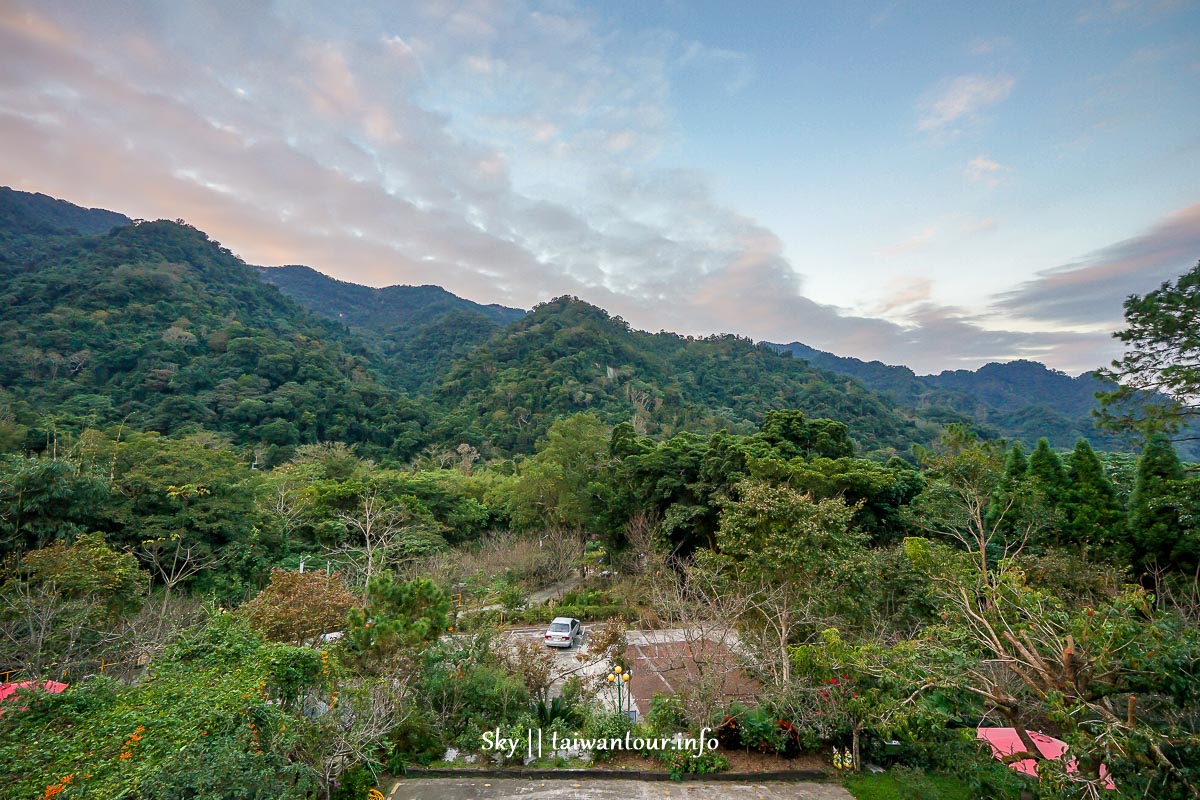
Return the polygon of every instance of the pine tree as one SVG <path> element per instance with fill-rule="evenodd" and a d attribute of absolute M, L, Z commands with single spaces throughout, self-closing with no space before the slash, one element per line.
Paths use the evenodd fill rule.
<path fill-rule="evenodd" d="M 1007 456 L 1005 467 L 1005 478 L 1014 483 L 1025 479 L 1027 475 L 1029 467 L 1029 462 L 1020 443 L 1014 443 Z"/>
<path fill-rule="evenodd" d="M 1164 434 L 1154 434 L 1148 440 L 1139 461 L 1134 489 L 1130 499 L 1128 518 L 1130 537 L 1135 549 L 1134 558 L 1136 564 L 1144 568 L 1154 566 L 1170 566 L 1174 548 L 1184 534 L 1179 513 L 1179 492 L 1184 475 L 1182 466 L 1169 439 Z"/>
<path fill-rule="evenodd" d="M 1124 521 L 1124 513 L 1114 488 L 1097 456 L 1086 439 L 1080 438 L 1067 460 L 1067 477 L 1068 483 L 1065 505 L 1067 524 L 1067 539 L 1073 543 L 1100 549 L 1105 557 L 1126 564 L 1131 554 Z"/>
<path fill-rule="evenodd" d="M 1009 511 L 1027 489 L 1028 462 L 1021 444 L 1017 441 L 1007 453 L 1003 475 L 987 509 L 987 520 L 989 525 L 997 525 L 1006 540 L 1012 535 L 1014 526 L 1012 516 Z"/>
<path fill-rule="evenodd" d="M 1059 456 L 1050 447 L 1047 438 L 1041 438 L 1029 459 L 1029 475 L 1035 488 L 1043 492 L 1045 496 L 1053 505 L 1058 506 L 1063 498 L 1067 484 L 1066 474 Z"/>
<path fill-rule="evenodd" d="M 1050 447 L 1047 438 L 1040 438 L 1028 462 L 1028 481 L 1030 489 L 1037 495 L 1044 507 L 1047 515 L 1045 530 L 1048 540 L 1061 542 L 1065 537 L 1066 520 L 1064 508 L 1068 485 L 1066 473 L 1059 457 Z"/>

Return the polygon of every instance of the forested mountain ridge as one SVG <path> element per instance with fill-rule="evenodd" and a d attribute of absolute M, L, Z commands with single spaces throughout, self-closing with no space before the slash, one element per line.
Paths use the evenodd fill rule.
<path fill-rule="evenodd" d="M 541 305 L 453 366 L 437 391 L 441 400 L 458 405 L 446 422 L 462 429 L 490 431 L 494 440 L 506 449 L 527 450 L 556 417 L 588 410 L 611 424 L 631 420 L 638 432 L 666 436 L 684 430 L 707 432 L 722 429 L 745 433 L 753 430 L 772 408 L 797 408 L 809 416 L 847 420 L 863 451 L 906 452 L 913 441 L 928 441 L 937 434 L 931 425 L 923 429 L 897 412 L 894 405 L 853 380 L 843 379 L 744 338 L 728 335 L 693 338 L 665 332 L 654 334 L 633 330 L 624 320 L 576 298 L 562 297 Z"/>
<path fill-rule="evenodd" d="M 918 427 L 864 387 L 731 335 L 696 339 L 639 332 L 594 306 L 563 297 L 502 330 L 499 322 L 522 312 L 472 304 L 434 287 L 397 287 L 392 292 L 342 284 L 302 268 L 285 271 L 316 306 L 327 289 L 342 293 L 342 303 L 361 295 L 381 298 L 373 311 L 356 315 L 354 329 L 305 309 L 204 233 L 180 222 L 159 221 L 125 225 L 98 236 L 76 236 L 70 228 L 44 229 L 37 214 L 12 214 L 6 231 L 26 245 L 0 251 L 0 297 L 10 324 L 0 336 L 0 388 L 10 412 L 6 435 L 28 450 L 46 446 L 50 429 L 121 424 L 166 433 L 211 429 L 263 450 L 262 463 L 275 463 L 299 443 L 342 440 L 375 457 L 406 460 L 428 444 L 453 447 L 466 441 L 494 454 L 530 453 L 556 417 L 592 410 L 610 425 L 630 420 L 644 433 L 753 431 L 770 408 L 796 407 L 810 416 L 846 419 L 864 451 L 906 452 L 913 441 L 930 441 L 934 427 Z M 79 209 L 97 228 L 125 218 L 99 218 Z M 14 191 L 9 205 L 31 202 L 32 196 Z"/>
<path fill-rule="evenodd" d="M 337 320 L 368 341 L 378 352 L 394 382 L 409 392 L 422 390 L 439 380 L 453 360 L 465 355 L 504 326 L 524 316 L 524 311 L 495 304 L 483 305 L 459 297 L 438 286 L 418 286 L 402 285 L 374 288 L 338 280 L 305 266 L 259 267 L 261 277 L 312 311 Z"/>
<path fill-rule="evenodd" d="M 0 191 L 0 314 L 17 323 L 0 332 L 0 402 L 10 409 L 4 435 L 30 447 L 44 446 L 50 427 L 125 424 L 168 433 L 208 428 L 263 449 L 270 464 L 300 443 L 332 439 L 345 441 L 376 457 L 405 460 L 429 445 L 454 447 L 465 442 L 492 454 L 530 453 L 555 418 L 590 410 L 610 425 L 630 420 L 640 432 L 663 437 L 685 430 L 751 432 L 771 408 L 797 408 L 809 416 L 845 420 L 863 452 L 907 453 L 913 442 L 929 443 L 946 423 L 968 421 L 986 435 L 1034 440 L 1047 434 L 1054 446 L 1067 447 L 1082 434 L 1106 449 L 1122 444 L 1093 430 L 1088 413 L 1097 379 L 1068 377 L 1027 361 L 919 378 L 908 369 L 843 359 L 799 345 L 762 345 L 734 336 L 690 337 L 634 331 L 621 319 L 573 298 L 559 298 L 527 314 L 519 310 L 473 303 L 434 286 L 365 287 L 338 281 L 305 267 L 252 268 L 200 231 L 179 222 L 134 223 L 122 215 L 8 189 Z"/>
<path fill-rule="evenodd" d="M 986 436 L 1023 441 L 1030 446 L 1044 436 L 1054 448 L 1067 449 L 1083 436 L 1096 447 L 1107 450 L 1128 450 L 1129 439 L 1096 428 L 1091 411 L 1097 407 L 1096 393 L 1114 388 L 1091 372 L 1074 377 L 1029 360 L 987 364 L 976 370 L 948 370 L 936 375 L 917 375 L 910 368 L 839 356 L 797 342 L 772 346 L 829 371 L 857 379 L 871 389 L 886 395 L 923 418 L 944 423 L 966 421 Z M 1180 442 L 1180 452 L 1195 458 L 1200 452 L 1193 453 L 1188 442 Z"/>
<path fill-rule="evenodd" d="M 363 445 L 367 452 L 405 457 L 417 447 L 427 410 L 379 382 L 368 350 L 341 326 L 314 315 L 260 279 L 258 273 L 202 232 L 183 224 L 161 221 L 118 227 L 103 236 L 52 237 L 53 247 L 0 247 L 0 312 L 7 323 L 0 331 L 0 405 L 7 406 L 4 436 L 17 437 L 26 448 L 44 448 L 51 428 L 75 429 L 124 423 L 133 428 L 174 433 L 206 428 L 270 450 L 316 440 L 343 440 Z M 39 241 L 18 227 L 12 238 L 27 243 Z"/>
<path fill-rule="evenodd" d="M 375 288 L 335 279 L 306 266 L 290 265 L 278 267 L 260 267 L 259 271 L 264 279 L 311 310 L 337 319 L 353 329 L 364 329 L 382 333 L 397 330 L 412 329 L 432 323 L 449 314 L 475 312 L 501 325 L 507 324 L 523 317 L 527 312 L 497 304 L 482 305 L 457 296 L 436 285 L 397 285 Z"/>
<path fill-rule="evenodd" d="M 0 241 L 19 234 L 39 235 L 58 234 L 81 235 L 97 235 L 107 233 L 114 228 L 131 224 L 132 220 L 122 214 L 102 209 L 88 209 L 42 194 L 27 193 L 0 186 L 0 237 Z"/>

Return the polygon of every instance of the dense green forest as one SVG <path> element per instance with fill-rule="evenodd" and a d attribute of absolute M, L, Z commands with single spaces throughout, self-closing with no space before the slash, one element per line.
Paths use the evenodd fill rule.
<path fill-rule="evenodd" d="M 0 782 L 12 798 L 358 798 L 408 767 L 468 756 L 473 764 L 507 762 L 486 748 L 485 732 L 654 737 L 716 729 L 722 747 L 695 760 L 646 751 L 637 763 L 672 774 L 721 771 L 735 751 L 786 768 L 802 755 L 822 762 L 835 746 L 861 763 L 892 761 L 892 778 L 924 797 L 949 780 L 971 798 L 1200 797 L 1200 480 L 1169 439 L 1195 409 L 1177 368 L 1160 375 L 1138 353 L 1172 351 L 1186 364 L 1200 330 L 1181 337 L 1174 321 L 1200 319 L 1200 269 L 1127 305 L 1126 358 L 1111 369 L 1101 411 L 1111 426 L 1139 439 L 1136 453 L 1106 451 L 1079 435 L 1065 448 L 1041 436 L 1001 438 L 987 420 L 923 414 L 858 382 L 741 337 L 647 334 L 576 298 L 559 298 L 524 313 L 464 306 L 437 290 L 344 296 L 364 313 L 344 320 L 314 313 L 203 233 L 181 222 L 138 222 L 9 191 L 0 195 L 0 392 L 0 671 L 13 680 L 66 682 L 61 694 L 25 687 L 0 713 Z M 628 637 L 669 630 L 695 674 L 651 700 L 636 724 L 615 709 L 605 675 L 635 663 Z M 573 615 L 589 628 L 586 651 L 568 669 L 515 629 Z M 1038 778 L 1021 778 L 977 742 L 978 726 L 1014 728 L 1038 765 Z M 1067 741 L 1074 761 L 1046 760 L 1031 741 L 1035 730 Z M 293 269 L 291 291 L 326 291 L 324 280 Z M 1166 390 L 1176 402 L 1138 406 L 1142 392 Z M 725 691 L 733 672 L 755 687 L 750 697 Z M 579 766 L 579 759 L 558 754 L 534 766 Z"/>
<path fill-rule="evenodd" d="M 299 444 L 341 440 L 371 457 L 407 461 L 426 448 L 453 448 L 465 443 L 489 455 L 530 454 L 555 416 L 591 410 L 611 425 L 629 419 L 643 433 L 750 431 L 769 408 L 786 407 L 854 422 L 861 450 L 904 454 L 912 441 L 930 442 L 937 433 L 932 425 L 919 426 L 864 387 L 733 336 L 696 339 L 632 331 L 626 323 L 574 298 L 561 298 L 501 329 L 513 310 L 474 306 L 431 287 L 418 287 L 413 295 L 386 290 L 349 320 L 355 330 L 302 308 L 216 242 L 186 224 L 162 221 L 118 227 L 101 236 L 68 236 L 55 217 L 35 217 L 37 209 L 6 213 L 14 240 L 44 243 L 0 252 L 5 314 L 20 321 L 0 333 L 0 385 L 11 420 L 1 433 L 28 450 L 45 450 L 53 430 L 74 431 L 117 424 L 169 434 L 211 429 L 255 450 L 262 465 L 281 463 Z M 318 280 L 320 291 L 336 286 L 331 309 L 354 307 L 360 287 Z M 287 288 L 311 302 L 310 274 L 292 269 Z M 23 195 L 9 192 L 4 202 L 19 206 Z M 49 227 L 58 233 L 39 239 L 35 234 Z"/>
<path fill-rule="evenodd" d="M 377 352 L 391 381 L 410 392 L 431 388 L 444 375 L 450 364 L 496 333 L 503 326 L 524 316 L 524 311 L 497 305 L 480 305 L 458 297 L 437 286 L 393 286 L 377 289 L 335 280 L 307 267 L 289 266 L 274 268 L 260 268 L 262 277 L 310 310 L 338 320 L 371 344 Z"/>
<path fill-rule="evenodd" d="M 967 423 L 985 437 L 1022 441 L 1029 446 L 1044 436 L 1054 448 L 1069 448 L 1081 436 L 1096 448 L 1128 452 L 1136 443 L 1136 438 L 1095 426 L 1096 394 L 1114 389 L 1114 385 L 1093 372 L 1074 377 L 1049 369 L 1040 363 L 1022 360 L 1002 364 L 990 363 L 976 370 L 948 370 L 936 375 L 917 376 L 910 368 L 837 356 L 795 342 L 777 347 L 826 370 L 854 378 L 922 418 L 946 424 L 954 422 Z M 1200 455 L 1192 441 L 1184 440 L 1179 443 L 1181 453 L 1193 459 Z"/>

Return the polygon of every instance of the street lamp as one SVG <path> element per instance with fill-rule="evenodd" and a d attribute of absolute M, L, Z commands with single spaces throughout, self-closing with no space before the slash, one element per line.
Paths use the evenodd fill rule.
<path fill-rule="evenodd" d="M 622 687 L 628 684 L 632 677 L 631 671 L 625 670 L 618 665 L 606 676 L 606 680 L 611 684 L 615 684 L 617 691 L 618 706 L 619 710 L 623 715 L 633 708 L 631 690 L 627 686 L 623 692 Z"/>

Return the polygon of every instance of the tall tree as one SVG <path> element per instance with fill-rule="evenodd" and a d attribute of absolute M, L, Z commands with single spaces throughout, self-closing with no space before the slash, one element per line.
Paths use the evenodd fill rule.
<path fill-rule="evenodd" d="M 1101 402 L 1100 421 L 1114 430 L 1174 432 L 1200 413 L 1200 266 L 1199 262 L 1196 267 L 1173 282 L 1165 282 L 1157 289 L 1143 296 L 1131 295 L 1124 303 L 1127 328 L 1114 334 L 1127 348 L 1123 357 L 1099 372 L 1100 376 L 1120 383 L 1113 391 L 1098 395 Z"/>
<path fill-rule="evenodd" d="M 1173 446 L 1164 434 L 1158 433 L 1150 437 L 1139 460 L 1136 480 L 1130 503 L 1128 519 L 1131 539 L 1136 549 L 1134 558 L 1141 567 L 1166 566 L 1171 563 L 1173 550 L 1183 534 L 1179 505 L 1181 484 L 1184 473 Z"/>
<path fill-rule="evenodd" d="M 1128 544 L 1124 524 L 1124 512 L 1115 490 L 1099 459 L 1086 439 L 1080 438 L 1067 460 L 1068 488 L 1065 505 L 1069 541 L 1099 550 L 1104 557 L 1128 563 Z"/>
<path fill-rule="evenodd" d="M 790 674 L 790 647 L 798 642 L 800 633 L 807 624 L 811 635 L 837 608 L 838 599 L 844 594 L 852 594 L 864 578 L 863 559 L 858 556 L 868 539 L 851 527 L 854 510 L 840 498 L 816 500 L 810 495 L 792 488 L 748 480 L 738 485 L 738 500 L 723 505 L 717 537 L 719 554 L 711 557 L 712 564 L 722 567 L 730 579 L 729 590 L 750 599 L 749 619 L 758 619 L 768 671 L 772 668 L 779 683 L 787 684 Z"/>
<path fill-rule="evenodd" d="M 1034 487 L 1041 492 L 1051 504 L 1056 506 L 1062 501 L 1067 485 L 1066 473 L 1060 458 L 1050 447 L 1047 438 L 1041 438 L 1029 459 L 1028 472 Z"/>
<path fill-rule="evenodd" d="M 963 425 L 951 424 L 938 451 L 918 451 L 925 472 L 927 486 L 908 508 L 907 516 L 916 527 L 927 532 L 952 539 L 973 555 L 979 578 L 983 585 L 989 584 L 997 561 L 1015 554 L 1045 526 L 1045 515 L 1027 491 L 1014 491 L 999 502 L 995 502 L 1004 477 L 1005 451 L 994 442 L 980 441 L 976 435 Z"/>

